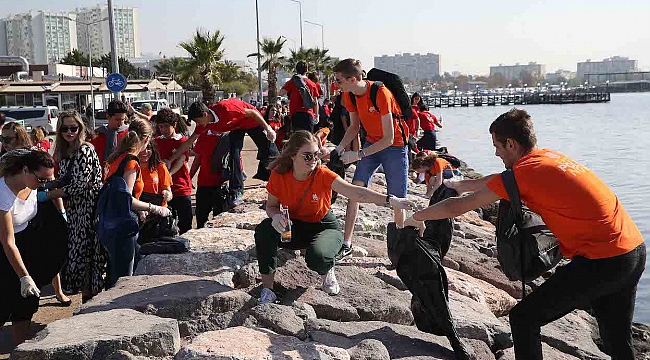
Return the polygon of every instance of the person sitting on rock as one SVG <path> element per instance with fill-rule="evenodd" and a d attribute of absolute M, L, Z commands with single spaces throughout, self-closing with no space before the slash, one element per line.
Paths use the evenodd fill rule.
<path fill-rule="evenodd" d="M 558 267 L 553 275 L 516 305 L 509 314 L 516 360 L 539 360 L 543 359 L 540 332 L 541 327 L 566 315 L 575 309 L 591 306 L 598 323 L 605 350 L 614 359 L 633 360 L 632 323 L 637 286 L 646 264 L 646 248 L 642 234 L 615 194 L 591 170 L 566 156 L 553 150 L 536 148 L 537 140 L 532 120 L 526 110 L 514 109 L 499 116 L 489 128 L 497 156 L 501 158 L 506 168 L 511 168 L 516 179 L 521 201 L 541 217 L 553 234 L 557 237 L 562 255 L 572 261 L 566 265 Z M 450 218 L 495 202 L 500 199 L 509 199 L 503 180 L 498 173 L 477 180 L 445 181 L 445 185 L 456 189 L 458 193 L 473 192 L 469 195 L 450 198 L 417 212 L 404 223 L 408 226 L 422 226 L 421 221 Z"/>
<path fill-rule="evenodd" d="M 275 302 L 276 296 L 273 291 L 274 275 L 276 268 L 278 247 L 296 250 L 305 249 L 305 259 L 308 267 L 321 275 L 323 279 L 322 290 L 333 296 L 339 293 L 340 288 L 334 273 L 335 258 L 342 245 L 343 235 L 336 217 L 330 209 L 332 190 L 355 201 L 390 206 L 396 209 L 405 209 L 414 206 L 413 202 L 350 184 L 320 163 L 321 149 L 319 139 L 307 131 L 301 130 L 293 133 L 282 152 L 268 167 L 272 171 L 267 186 L 268 196 L 266 211 L 269 217 L 260 223 L 255 230 L 255 240 L 260 271 L 262 279 L 261 303 Z M 281 211 L 281 207 L 288 207 L 289 221 Z"/>

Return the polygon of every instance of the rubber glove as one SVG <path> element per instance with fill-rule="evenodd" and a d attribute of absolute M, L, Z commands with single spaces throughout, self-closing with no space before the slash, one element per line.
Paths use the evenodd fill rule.
<path fill-rule="evenodd" d="M 41 202 L 46 202 L 48 199 L 47 195 L 47 191 L 43 190 L 38 190 L 37 193 L 37 201 L 43 203 Z"/>
<path fill-rule="evenodd" d="M 31 277 L 31 276 L 27 275 L 20 278 L 21 292 L 22 297 L 26 298 L 29 296 L 33 296 L 40 297 L 40 292 L 35 283 Z"/>
<path fill-rule="evenodd" d="M 285 216 L 279 213 L 275 214 L 272 218 L 272 225 L 275 230 L 280 234 L 284 233 L 287 227 L 287 222 Z"/>
<path fill-rule="evenodd" d="M 171 215 L 171 210 L 165 207 L 155 205 L 151 205 L 150 212 L 151 213 L 162 217 L 166 217 Z"/>

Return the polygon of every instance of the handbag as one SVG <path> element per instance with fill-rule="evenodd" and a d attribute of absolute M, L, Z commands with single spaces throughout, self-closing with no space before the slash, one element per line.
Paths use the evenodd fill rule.
<path fill-rule="evenodd" d="M 150 203 L 154 205 L 161 206 L 163 205 L 164 199 L 163 195 L 153 193 L 143 192 L 140 196 L 139 200 L 143 202 Z"/>
<path fill-rule="evenodd" d="M 138 243 L 142 245 L 155 241 L 159 238 L 179 236 L 178 219 L 172 215 L 167 217 L 155 216 L 150 217 L 144 221 L 140 228 L 138 240 Z"/>

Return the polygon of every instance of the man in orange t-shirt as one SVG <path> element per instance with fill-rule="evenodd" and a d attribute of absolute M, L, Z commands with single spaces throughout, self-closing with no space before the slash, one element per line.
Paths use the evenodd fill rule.
<path fill-rule="evenodd" d="M 536 148 L 536 137 L 531 118 L 525 110 L 513 109 L 497 118 L 490 127 L 497 156 L 501 158 L 505 166 L 513 170 L 522 202 L 540 216 L 558 239 L 562 254 L 572 262 L 557 268 L 555 274 L 513 308 L 509 315 L 517 360 L 542 360 L 540 332 L 542 326 L 562 317 L 575 309 L 591 305 L 600 328 L 600 334 L 613 359 L 634 359 L 631 331 L 637 284 L 645 267 L 645 244 L 641 233 L 614 193 L 589 169 L 557 151 Z M 419 221 L 449 218 L 494 202 L 499 199 L 509 199 L 502 180 L 498 173 L 481 179 L 444 183 L 460 192 L 474 192 L 467 196 L 448 199 L 416 213 L 405 224 L 419 226 Z"/>
<path fill-rule="evenodd" d="M 408 152 L 405 140 L 408 136 L 408 127 L 404 124 L 400 125 L 401 110 L 391 92 L 384 85 L 378 88 L 376 100 L 377 110 L 370 97 L 372 82 L 363 79 L 361 63 L 354 59 L 346 59 L 341 61 L 334 67 L 335 81 L 341 90 L 345 107 L 349 112 L 350 123 L 341 142 L 335 149 L 342 157 L 342 161 L 346 164 L 358 161 L 352 184 L 359 186 L 367 186 L 377 169 L 382 165 L 386 180 L 388 194 L 401 198 L 406 196 L 408 176 Z M 343 246 L 337 258 L 339 260 L 351 254 L 351 240 L 358 211 L 358 203 L 350 200 L 347 205 Z M 358 136 L 361 122 L 367 134 L 365 143 L 361 151 L 343 151 L 341 144 L 349 144 Z M 401 210 L 394 210 L 394 218 L 398 227 L 402 227 L 406 214 Z M 355 96 L 355 103 L 350 97 Z"/>

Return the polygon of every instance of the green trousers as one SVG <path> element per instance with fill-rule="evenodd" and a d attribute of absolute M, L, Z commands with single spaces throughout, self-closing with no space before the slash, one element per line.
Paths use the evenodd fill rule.
<path fill-rule="evenodd" d="M 326 274 L 334 265 L 336 256 L 342 246 L 343 234 L 333 213 L 329 211 L 319 222 L 313 223 L 292 220 L 292 237 L 291 242 L 281 242 L 281 235 L 273 228 L 271 217 L 264 220 L 255 228 L 255 240 L 260 274 L 272 274 L 277 268 L 277 251 L 279 247 L 295 250 L 306 249 L 305 260 L 308 268 L 322 275 Z"/>

